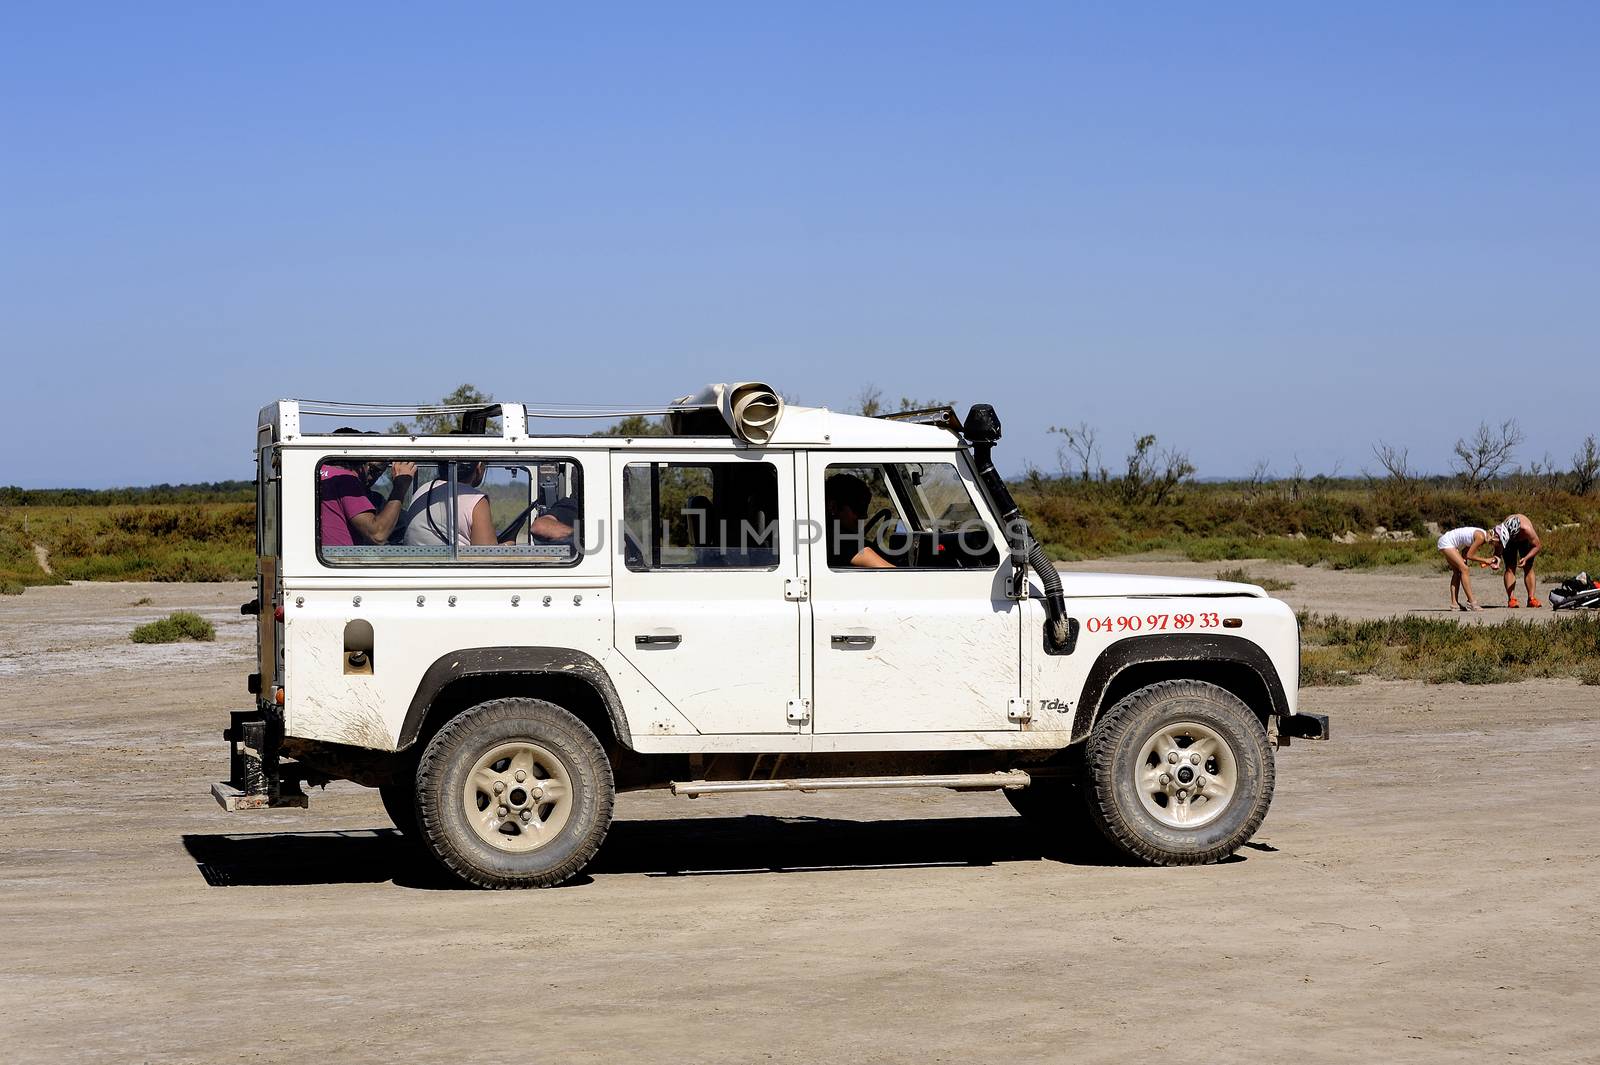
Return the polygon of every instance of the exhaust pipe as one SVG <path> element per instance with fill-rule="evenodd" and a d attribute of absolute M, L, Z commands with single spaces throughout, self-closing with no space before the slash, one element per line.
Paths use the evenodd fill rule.
<path fill-rule="evenodd" d="M 1067 615 L 1063 586 L 1054 564 L 1034 537 L 1026 520 L 992 461 L 992 448 L 1001 437 L 1002 427 L 994 408 L 988 404 L 977 404 L 971 407 L 963 424 L 963 433 L 972 446 L 979 478 L 1001 520 L 1010 549 L 1013 566 L 1013 596 L 1020 598 L 1026 587 L 1027 575 L 1030 567 L 1039 574 L 1044 591 L 1047 616 L 1046 647 L 1051 653 L 1062 654 L 1070 653 L 1075 642 L 1071 623 Z"/>

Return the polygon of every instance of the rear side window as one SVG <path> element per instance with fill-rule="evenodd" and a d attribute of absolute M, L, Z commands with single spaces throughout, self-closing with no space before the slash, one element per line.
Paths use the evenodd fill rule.
<path fill-rule="evenodd" d="M 325 458 L 317 467 L 317 541 L 320 558 L 329 565 L 460 564 L 537 567 L 571 565 L 579 559 L 583 503 L 580 465 L 568 458 L 520 459 L 514 462 L 475 459 L 338 457 Z"/>
<path fill-rule="evenodd" d="M 769 463 L 744 461 L 687 464 L 663 462 L 629 463 L 623 472 L 624 559 L 629 570 L 642 571 L 679 569 L 775 569 L 778 564 L 778 484 L 776 468 Z"/>

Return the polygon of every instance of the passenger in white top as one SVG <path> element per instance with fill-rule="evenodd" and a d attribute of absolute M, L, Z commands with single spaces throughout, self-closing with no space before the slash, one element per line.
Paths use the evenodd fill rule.
<path fill-rule="evenodd" d="M 456 465 L 457 474 L 456 521 L 453 542 L 458 546 L 493 545 L 498 542 L 492 522 L 488 497 L 475 487 L 483 482 L 487 465 L 482 462 L 461 462 Z M 418 487 L 406 510 L 404 543 L 409 545 L 438 546 L 447 544 L 446 531 L 449 526 L 449 482 L 441 478 Z"/>
<path fill-rule="evenodd" d="M 1497 570 L 1500 564 L 1497 539 L 1482 528 L 1462 527 L 1445 533 L 1438 539 L 1437 544 L 1451 570 L 1450 603 L 1452 608 L 1467 611 L 1478 611 L 1482 608 L 1475 601 L 1470 582 L 1470 563 L 1480 563 Z M 1487 558 L 1477 554 L 1478 548 L 1488 545 L 1492 553 Z M 1463 588 L 1466 595 L 1466 605 L 1458 603 L 1459 593 Z"/>

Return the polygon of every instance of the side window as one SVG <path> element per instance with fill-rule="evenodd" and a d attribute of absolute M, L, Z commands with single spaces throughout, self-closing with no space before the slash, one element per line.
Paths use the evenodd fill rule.
<path fill-rule="evenodd" d="M 520 459 L 514 462 L 470 459 L 432 460 L 339 457 L 325 460 L 318 466 L 318 550 L 326 564 L 450 564 L 542 566 L 570 565 L 579 559 L 582 512 L 581 467 L 571 459 Z"/>
<path fill-rule="evenodd" d="M 861 465 L 829 465 L 825 472 L 824 489 L 827 520 L 823 532 L 829 566 L 833 569 L 992 569 L 999 563 L 1000 553 L 954 463 L 916 462 Z"/>
<path fill-rule="evenodd" d="M 766 462 L 703 462 L 699 463 L 637 462 L 625 466 L 623 486 L 624 556 L 628 569 L 636 571 L 725 568 L 775 569 L 779 561 L 777 470 Z"/>

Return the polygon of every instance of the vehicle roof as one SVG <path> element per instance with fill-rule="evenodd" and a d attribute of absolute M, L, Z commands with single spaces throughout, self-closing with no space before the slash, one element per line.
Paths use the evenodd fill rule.
<path fill-rule="evenodd" d="M 564 449 L 675 448 L 829 447 L 835 449 L 948 449 L 963 442 L 955 432 L 939 425 L 840 413 L 825 408 L 783 404 L 769 440 L 760 445 L 748 443 L 729 432 L 721 435 L 593 436 L 586 432 L 540 431 L 576 419 L 592 419 L 605 424 L 630 415 L 666 415 L 686 408 L 672 405 L 655 408 L 551 408 L 511 403 L 465 406 L 384 406 L 283 399 L 262 408 L 257 422 L 260 430 L 272 429 L 276 443 L 331 444 L 342 448 L 405 445 L 459 450 L 486 447 L 558 446 Z M 440 414 L 484 415 L 501 418 L 501 432 L 478 434 L 394 434 L 386 431 L 397 420 Z M 346 424 L 374 418 L 383 428 L 374 435 L 353 435 L 302 427 L 303 417 L 347 419 Z"/>

